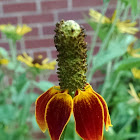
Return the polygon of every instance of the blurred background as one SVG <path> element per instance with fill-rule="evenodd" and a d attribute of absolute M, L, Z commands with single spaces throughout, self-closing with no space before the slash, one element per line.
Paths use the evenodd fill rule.
<path fill-rule="evenodd" d="M 0 11 L 1 9 L 0 16 L 0 24 L 7 24 L 9 23 L 14 25 L 21 24 L 26 24 L 32 28 L 31 32 L 25 35 L 24 39 L 21 40 L 17 42 L 17 49 L 19 53 L 23 52 L 24 51 L 29 53 L 32 57 L 41 54 L 45 57 L 49 57 L 51 59 L 56 59 L 57 55 L 56 49 L 55 49 L 53 40 L 54 34 L 55 24 L 61 20 L 63 19 L 66 20 L 74 20 L 85 27 L 87 36 L 86 40 L 90 46 L 92 36 L 94 32 L 90 26 L 88 24 L 84 18 L 84 14 L 88 15 L 89 9 L 93 8 L 100 11 L 102 9 L 103 1 L 101 0 L 67 0 L 23 0 L 25 1 L 19 0 L 1 0 L 0 5 L 1 6 Z M 116 6 L 117 1 L 115 0 L 111 0 L 109 6 L 109 7 L 106 12 L 106 16 L 111 16 Z M 93 76 L 97 77 L 93 79 L 94 84 L 96 84 L 100 83 L 103 79 L 103 75 L 102 75 L 98 72 Z M 1 46 L 8 50 L 9 48 L 8 44 L 5 38 L 0 35 L 0 46 Z M 53 82 L 57 82 L 58 81 L 57 76 L 54 72 L 49 78 L 49 81 Z M 93 53 L 97 53 L 99 49 L 100 44 L 100 40 L 96 43 L 95 52 Z"/>
<path fill-rule="evenodd" d="M 140 0 L 133 0 L 133 2 L 128 0 L 23 0 L 0 0 L 0 81 L 0 140 L 42 140 L 49 139 L 48 133 L 43 134 L 36 124 L 34 113 L 34 107 L 35 101 L 38 96 L 49 88 L 54 85 L 58 85 L 57 70 L 57 62 L 56 64 L 57 52 L 54 44 L 55 24 L 61 20 L 74 20 L 84 27 L 87 35 L 86 40 L 88 44 L 88 68 L 87 79 L 91 84 L 107 101 L 110 111 L 113 127 L 107 132 L 105 132 L 104 139 L 109 140 L 140 140 L 140 74 L 140 30 Z M 80 140 L 80 137 L 74 135 L 74 121 L 72 117 L 67 130 L 66 140 Z M 116 14 L 112 15 L 116 9 Z M 93 11 L 89 9 L 95 9 Z M 106 20 L 104 16 L 108 18 Z"/>

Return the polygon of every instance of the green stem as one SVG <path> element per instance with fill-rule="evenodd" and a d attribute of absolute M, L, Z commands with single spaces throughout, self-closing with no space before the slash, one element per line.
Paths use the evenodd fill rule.
<path fill-rule="evenodd" d="M 97 71 L 96 70 L 92 65 L 92 68 L 89 69 L 91 69 L 87 77 L 87 81 L 90 83 L 92 79 L 93 74 Z"/>
<path fill-rule="evenodd" d="M 12 40 L 9 40 L 9 44 L 12 58 L 13 63 L 16 63 L 16 57 L 17 53 L 16 48 L 16 41 Z"/>
<path fill-rule="evenodd" d="M 99 31 L 100 31 L 101 24 L 100 20 L 101 21 L 104 16 L 106 11 L 108 7 L 108 4 L 110 3 L 106 3 L 103 8 L 103 10 L 101 14 L 102 14 L 102 18 L 101 16 L 98 26 L 97 24 L 97 28 L 95 34 L 92 38 L 91 48 L 90 49 L 89 53 L 89 57 L 87 61 L 89 68 L 93 57 L 94 48 L 96 44 L 97 39 Z"/>
<path fill-rule="evenodd" d="M 117 6 L 116 10 L 120 12 L 117 12 L 116 18 L 111 27 L 108 34 L 107 35 L 102 44 L 100 48 L 99 52 L 103 51 L 106 47 L 110 39 L 115 27 L 118 17 L 121 13 L 122 11 L 122 7 L 121 10 L 117 10 L 120 9 L 120 4 L 122 3 L 118 2 L 117 5 Z M 93 67 L 95 66 L 93 65 L 88 75 L 87 76 L 87 81 L 90 82 L 91 82 L 93 74 L 94 74 L 97 69 L 98 68 Z M 91 53 L 89 55 L 89 59 L 91 59 L 91 60 L 88 60 L 91 61 L 92 60 L 93 55 L 92 57 L 93 52 L 92 49 L 94 49 L 93 45 L 95 44 L 94 42 L 90 51 Z M 88 65 L 90 66 L 91 63 L 89 62 Z M 99 24 L 98 27 L 101 27 L 99 25 L 101 24 Z M 95 34 L 98 35 L 98 32 Z M 96 36 L 95 37 L 96 39 Z"/>
<path fill-rule="evenodd" d="M 66 126 L 61 136 L 60 140 L 64 140 L 66 130 L 67 126 Z"/>
<path fill-rule="evenodd" d="M 112 25 L 107 35 L 102 44 L 100 48 L 100 51 L 104 50 L 107 46 L 108 43 L 111 38 L 113 32 L 115 28 L 116 23 L 118 19 L 121 14 L 123 9 L 122 10 L 121 4 L 122 3 L 118 1 L 116 9 L 117 13 L 116 11 L 116 17 L 113 23 L 112 24 Z M 119 10 L 118 11 L 118 9 L 119 9 Z"/>
<path fill-rule="evenodd" d="M 112 66 L 112 62 L 109 62 L 107 66 L 106 75 L 105 82 L 102 89 L 101 94 L 104 98 L 106 91 L 107 87 L 108 89 L 108 85 L 110 78 L 111 70 Z"/>
<path fill-rule="evenodd" d="M 138 134 L 139 134 L 136 139 L 136 140 L 140 140 L 140 104 L 138 104 L 138 116 L 137 120 L 138 130 Z"/>
<path fill-rule="evenodd" d="M 123 16 L 122 21 L 126 20 L 126 18 L 127 18 L 130 6 L 129 4 L 125 9 Z"/>

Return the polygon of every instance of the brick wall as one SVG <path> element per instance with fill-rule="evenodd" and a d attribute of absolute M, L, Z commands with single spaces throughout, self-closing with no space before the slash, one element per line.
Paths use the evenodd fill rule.
<path fill-rule="evenodd" d="M 66 20 L 73 19 L 86 28 L 88 36 L 86 40 L 90 44 L 91 40 L 91 36 L 93 32 L 91 28 L 85 21 L 83 17 L 83 14 L 88 14 L 88 9 L 93 8 L 97 10 L 100 10 L 102 4 L 103 4 L 102 0 L 0 0 L 0 24 L 5 24 L 9 23 L 14 24 L 28 24 L 33 29 L 32 32 L 28 33 L 19 43 L 18 41 L 18 52 L 20 53 L 24 51 L 28 52 L 31 56 L 34 56 L 40 53 L 50 58 L 51 59 L 55 59 L 57 54 L 56 50 L 54 46 L 53 38 L 54 34 L 54 29 L 56 22 L 60 21 L 62 19 Z M 107 15 L 111 15 L 113 10 L 115 6 L 116 0 L 111 0 L 111 1 Z M 4 46 L 2 47 L 8 48 L 8 45 L 5 39 L 0 35 L 0 46 Z M 95 75 L 96 79 L 96 83 L 102 81 L 102 76 L 98 71 Z M 48 79 L 51 81 L 56 81 L 56 75 L 50 75 L 52 76 Z M 96 53 L 98 50 L 98 46 L 100 46 L 100 43 L 97 43 Z"/>

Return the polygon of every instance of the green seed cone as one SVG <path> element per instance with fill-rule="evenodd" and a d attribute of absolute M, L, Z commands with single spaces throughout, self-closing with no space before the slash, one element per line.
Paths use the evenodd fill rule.
<path fill-rule="evenodd" d="M 55 46 L 58 52 L 59 52 L 57 62 L 58 60 L 58 73 L 57 71 L 61 89 L 69 89 L 69 92 L 73 92 L 77 90 L 77 89 L 81 89 L 85 86 L 86 82 L 86 78 L 85 74 L 87 70 L 87 66 L 86 62 L 87 54 L 86 55 L 87 49 L 87 43 L 84 41 L 85 37 L 84 29 L 77 24 L 76 22 L 71 20 L 67 21 L 62 20 L 61 22 L 56 24 L 56 28 L 55 30 L 56 34 L 54 38 Z"/>

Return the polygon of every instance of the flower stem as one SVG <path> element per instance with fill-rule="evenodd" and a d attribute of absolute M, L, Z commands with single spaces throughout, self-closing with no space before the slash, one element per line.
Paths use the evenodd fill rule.
<path fill-rule="evenodd" d="M 16 60 L 16 53 L 17 55 L 16 46 L 16 41 L 12 40 L 9 40 L 9 44 L 12 58 L 12 60 L 15 64 Z"/>
<path fill-rule="evenodd" d="M 66 126 L 61 136 L 60 140 L 64 140 L 66 130 L 67 126 Z"/>
<path fill-rule="evenodd" d="M 88 65 L 89 68 L 93 57 L 94 48 L 96 44 L 97 39 L 99 31 L 100 31 L 101 23 L 102 22 L 100 22 L 97 27 L 95 34 L 92 39 L 91 47 L 89 52 L 89 56 L 87 61 Z M 110 3 L 106 3 L 103 9 L 102 14 L 103 15 L 100 20 L 101 21 L 103 17 L 104 16 L 106 11 L 108 7 L 108 4 Z"/>
<path fill-rule="evenodd" d="M 107 65 L 106 75 L 105 82 L 102 89 L 101 94 L 104 98 L 106 91 L 107 87 L 108 89 L 108 85 L 110 78 L 111 70 L 112 66 L 112 62 L 109 62 Z"/>

